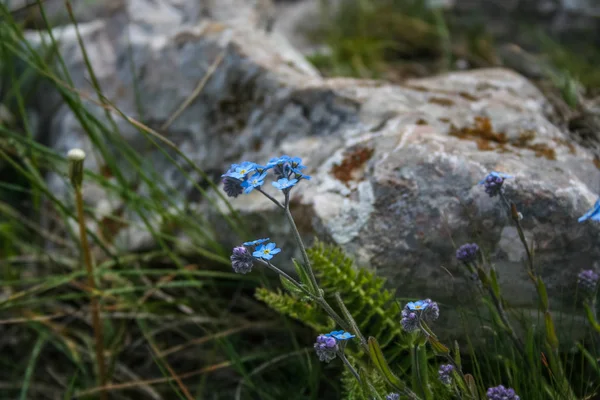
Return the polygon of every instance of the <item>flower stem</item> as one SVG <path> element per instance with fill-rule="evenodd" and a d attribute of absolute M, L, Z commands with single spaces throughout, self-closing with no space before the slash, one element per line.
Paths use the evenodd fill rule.
<path fill-rule="evenodd" d="M 343 362 L 349 370 L 354 376 L 361 385 L 362 383 L 362 382 L 358 373 L 350 363 L 347 359 L 343 352 L 344 351 L 340 351 L 339 350 L 338 355 Z"/>
<path fill-rule="evenodd" d="M 275 272 L 279 275 L 282 276 L 289 281 L 300 290 L 310 297 L 315 299 L 314 295 L 311 293 L 302 285 L 293 278 L 283 271 L 269 262 L 263 260 L 259 258 L 254 258 L 254 260 L 259 262 Z"/>
<path fill-rule="evenodd" d="M 280 202 L 264 191 L 259 187 L 255 189 L 261 193 L 275 204 L 280 208 L 284 210 L 285 210 L 285 206 Z"/>
<path fill-rule="evenodd" d="M 318 284 L 310 263 L 307 252 L 301 237 L 289 208 L 289 203 L 285 210 L 285 214 L 291 227 L 296 241 L 301 251 L 303 259 L 303 265 L 312 284 L 314 288 L 319 288 Z M 316 293 L 317 297 L 322 297 L 321 293 Z"/>
<path fill-rule="evenodd" d="M 103 332 L 100 317 L 99 306 L 94 275 L 94 268 L 91 257 L 91 254 L 87 237 L 83 207 L 83 200 L 80 186 L 75 186 L 75 196 L 80 236 L 85 265 L 87 270 L 88 284 L 91 293 L 90 298 L 92 317 L 92 323 L 95 340 L 96 357 L 100 383 L 101 387 L 106 386 L 107 381 L 104 356 Z M 108 400 L 108 393 L 103 389 L 100 393 L 101 399 Z"/>

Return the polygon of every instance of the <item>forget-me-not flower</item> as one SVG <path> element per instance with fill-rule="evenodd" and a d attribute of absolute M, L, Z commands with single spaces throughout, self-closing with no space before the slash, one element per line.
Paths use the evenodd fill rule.
<path fill-rule="evenodd" d="M 276 243 L 269 243 L 265 245 L 263 244 L 262 244 L 253 252 L 253 256 L 257 258 L 262 258 L 260 259 L 268 260 L 272 259 L 274 255 L 279 253 L 282 249 L 276 248 Z"/>
<path fill-rule="evenodd" d="M 581 289 L 587 294 L 593 294 L 596 290 L 600 277 L 597 273 L 592 270 L 582 270 L 578 275 L 578 284 Z"/>
<path fill-rule="evenodd" d="M 282 178 L 275 182 L 272 182 L 272 185 L 276 188 L 280 190 L 284 190 L 293 187 L 298 181 L 298 179 L 292 179 L 290 180 L 286 178 Z"/>
<path fill-rule="evenodd" d="M 228 176 L 223 177 L 223 188 L 226 194 L 230 197 L 236 198 L 238 196 L 243 192 L 242 182 L 238 179 Z"/>
<path fill-rule="evenodd" d="M 249 173 L 254 171 L 256 168 L 256 164 L 252 162 L 245 161 L 234 169 L 232 172 L 227 172 L 228 176 L 238 179 L 239 179 L 243 180 Z"/>
<path fill-rule="evenodd" d="M 342 330 L 338 331 L 333 331 L 323 335 L 327 337 L 332 337 L 336 339 L 337 340 L 348 340 L 354 338 L 355 338 L 355 336 L 348 332 L 346 332 Z"/>
<path fill-rule="evenodd" d="M 398 400 L 400 399 L 400 395 L 397 393 L 391 393 L 387 395 L 386 394 L 385 400 Z"/>
<path fill-rule="evenodd" d="M 248 194 L 248 193 L 252 192 L 253 189 L 261 187 L 264 183 L 264 180 L 267 175 L 267 174 L 266 170 L 265 172 L 255 174 L 247 180 L 242 183 L 242 187 L 244 187 L 244 193 Z"/>
<path fill-rule="evenodd" d="M 578 219 L 578 222 L 582 222 L 587 220 L 589 219 L 595 221 L 600 221 L 600 197 L 595 203 L 593 207 L 582 216 Z"/>
<path fill-rule="evenodd" d="M 243 243 L 244 246 L 255 246 L 269 241 L 271 239 L 267 238 L 261 238 L 263 239 L 259 239 L 252 241 Z"/>
<path fill-rule="evenodd" d="M 500 172 L 491 171 L 485 178 L 479 182 L 480 185 L 484 185 L 486 194 L 487 193 L 491 198 L 503 192 L 503 184 L 505 179 L 513 178 L 513 177 L 504 173 L 498 173 Z"/>

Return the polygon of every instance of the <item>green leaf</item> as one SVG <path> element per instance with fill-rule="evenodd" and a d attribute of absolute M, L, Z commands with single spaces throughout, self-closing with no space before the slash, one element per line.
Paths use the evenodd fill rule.
<path fill-rule="evenodd" d="M 549 305 L 547 291 L 544 283 L 542 279 L 538 278 L 537 281 L 537 289 L 538 295 L 540 299 L 542 310 L 543 311 L 545 311 L 549 309 Z"/>
<path fill-rule="evenodd" d="M 283 276 L 280 275 L 280 280 L 281 282 L 283 287 L 291 294 L 298 297 L 302 297 L 306 295 L 306 294 L 295 285 L 288 279 Z"/>
<path fill-rule="evenodd" d="M 462 363 L 460 353 L 460 348 L 458 343 L 459 342 L 455 340 L 454 345 L 454 358 L 456 365 L 460 368 L 462 368 Z"/>
<path fill-rule="evenodd" d="M 559 345 L 559 341 L 556 335 L 554 324 L 551 316 L 549 312 L 546 312 L 544 316 L 545 319 L 546 335 L 547 340 L 552 349 L 557 349 Z"/>
<path fill-rule="evenodd" d="M 402 391 L 406 388 L 406 384 L 395 375 L 394 375 L 389 366 L 385 358 L 377 341 L 374 337 L 369 337 L 368 341 L 369 353 L 371 358 L 375 365 L 383 375 L 386 380 L 395 388 Z"/>
<path fill-rule="evenodd" d="M 587 318 L 591 325 L 596 331 L 600 333 L 600 325 L 596 319 L 595 315 L 590 306 L 588 302 L 584 303 L 584 307 L 586 314 Z"/>
<path fill-rule="evenodd" d="M 309 292 L 315 296 L 319 297 L 319 290 L 315 287 L 306 270 L 304 266 L 300 262 L 293 258 L 292 260 L 301 283 L 307 288 Z"/>

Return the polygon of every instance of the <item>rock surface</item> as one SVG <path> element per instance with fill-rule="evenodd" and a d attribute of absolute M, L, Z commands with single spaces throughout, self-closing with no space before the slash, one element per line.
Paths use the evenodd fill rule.
<path fill-rule="evenodd" d="M 507 196 L 519 206 L 527 235 L 537 243 L 536 257 L 552 297 L 552 307 L 562 311 L 571 305 L 577 271 L 591 267 L 600 255 L 600 226 L 576 221 L 594 201 L 600 189 L 600 171 L 592 153 L 549 122 L 550 106 L 541 93 L 523 77 L 504 69 L 475 70 L 410 81 L 394 86 L 382 82 L 322 78 L 279 34 L 269 34 L 253 25 L 203 19 L 186 25 L 176 18 L 169 22 L 135 20 L 125 23 L 119 15 L 79 26 L 105 96 L 126 114 L 142 120 L 176 144 L 187 156 L 216 179 L 233 162 L 245 159 L 260 162 L 284 153 L 303 157 L 313 179 L 294 191 L 293 203 L 300 227 L 308 238 L 315 234 L 339 244 L 356 256 L 359 263 L 376 269 L 397 288 L 399 297 L 429 297 L 450 305 L 468 301 L 464 290 L 469 284 L 454 258 L 455 245 L 476 240 L 496 264 L 505 293 L 513 306 L 527 310 L 535 307 L 535 295 L 522 264 L 523 250 L 498 198 L 489 198 L 477 184 L 491 169 L 515 176 L 507 184 Z M 191 184 L 161 152 L 148 145 L 141 133 L 120 118 L 115 119 L 123 141 L 140 151 L 148 169 L 159 173 L 163 186 L 193 198 L 198 196 Z M 45 135 L 53 148 L 62 153 L 77 145 L 89 151 L 90 142 L 68 106 L 62 105 Z M 290 233 L 275 218 L 274 208 L 257 193 L 233 201 L 234 207 L 255 223 L 257 234 L 274 238 Z M 60 46 L 76 86 L 93 94 L 72 26 L 64 28 Z M 135 249 L 150 244 L 150 234 L 125 228 L 115 242 Z M 108 204 L 101 188 L 88 186 L 85 197 L 90 207 L 116 209 L 127 204 Z M 190 96 L 209 73 L 207 81 L 188 107 L 164 129 L 159 129 Z M 55 175 L 49 177 L 50 188 L 59 195 L 65 192 L 64 179 Z M 92 156 L 86 166 L 97 171 L 104 167 Z M 41 101 L 41 114 L 48 114 L 54 101 Z M 90 109 L 101 119 L 105 118 L 102 108 L 89 104 Z M 218 240 L 240 243 L 219 232 Z M 138 190 L 142 194 L 149 189 L 142 184 Z M 194 180 L 202 178 L 189 171 Z"/>

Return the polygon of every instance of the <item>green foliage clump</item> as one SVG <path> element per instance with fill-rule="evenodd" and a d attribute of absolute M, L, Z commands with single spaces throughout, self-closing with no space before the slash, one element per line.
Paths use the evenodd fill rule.
<path fill-rule="evenodd" d="M 326 315 L 318 306 L 312 303 L 299 300 L 291 295 L 282 292 L 281 290 L 273 291 L 263 288 L 256 288 L 255 297 L 259 300 L 267 304 L 276 311 L 300 321 L 311 327 L 316 331 L 322 332 L 332 330 L 334 327 L 334 321 Z"/>
<path fill-rule="evenodd" d="M 363 268 L 356 268 L 352 259 L 344 254 L 341 248 L 319 242 L 307 251 L 313 270 L 326 297 L 333 297 L 334 292 L 339 292 L 346 306 L 356 321 L 360 329 L 366 337 L 372 336 L 377 337 L 388 361 L 393 362 L 399 355 L 408 351 L 408 345 L 406 335 L 402 330 L 399 321 L 399 310 L 394 300 L 394 293 L 384 288 L 386 280 Z M 258 289 L 255 296 L 269 305 L 274 310 L 302 321 L 309 326 L 320 332 L 326 331 L 317 329 L 328 327 L 323 322 L 322 312 L 317 305 L 308 304 L 302 299 L 280 292 L 275 292 L 264 289 Z"/>

